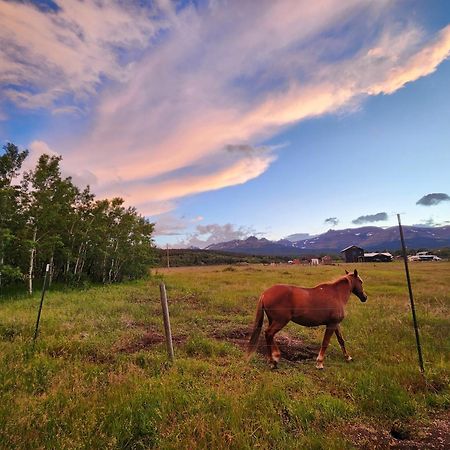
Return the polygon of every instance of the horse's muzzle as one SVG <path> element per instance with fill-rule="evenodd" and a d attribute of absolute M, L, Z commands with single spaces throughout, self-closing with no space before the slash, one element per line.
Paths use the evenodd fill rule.
<path fill-rule="evenodd" d="M 369 297 L 365 294 L 361 294 L 363 295 L 359 296 L 360 301 L 362 302 L 366 302 L 368 298 Z"/>

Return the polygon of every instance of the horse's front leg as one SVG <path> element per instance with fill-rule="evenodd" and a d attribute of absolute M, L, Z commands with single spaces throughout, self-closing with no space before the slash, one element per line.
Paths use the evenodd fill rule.
<path fill-rule="evenodd" d="M 352 361 L 352 358 L 348 353 L 345 346 L 345 342 L 339 325 L 338 326 L 335 330 L 335 333 L 340 346 L 342 350 L 343 354 L 345 358 L 348 362 Z"/>
<path fill-rule="evenodd" d="M 322 345 L 318 356 L 316 360 L 316 366 L 319 370 L 324 368 L 323 362 L 325 353 L 328 346 L 331 338 L 336 329 L 336 325 L 332 325 L 334 326 L 327 326 L 322 343 Z"/>

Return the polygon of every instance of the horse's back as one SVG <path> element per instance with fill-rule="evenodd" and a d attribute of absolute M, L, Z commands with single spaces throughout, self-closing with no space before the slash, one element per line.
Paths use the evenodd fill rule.
<path fill-rule="evenodd" d="M 277 284 L 264 291 L 261 297 L 264 309 L 271 317 L 288 318 L 289 321 L 293 315 L 299 297 L 303 298 L 304 296 L 303 289 L 296 286 L 284 284 Z"/>
<path fill-rule="evenodd" d="M 291 320 L 302 325 L 309 326 L 316 326 L 332 322 L 338 322 L 342 320 L 343 316 L 343 308 L 337 308 L 333 298 L 334 291 L 330 291 L 323 286 L 319 286 L 312 288 L 305 288 L 293 285 L 279 284 L 271 287 L 262 293 L 262 298 L 263 306 L 267 313 L 275 319 L 278 318 L 287 320 Z"/>
<path fill-rule="evenodd" d="M 272 286 L 263 292 L 262 296 L 264 300 L 264 305 L 268 307 L 270 303 L 274 302 L 287 301 L 292 300 L 293 296 L 308 297 L 308 289 L 293 285 L 283 284 L 277 284 Z"/>

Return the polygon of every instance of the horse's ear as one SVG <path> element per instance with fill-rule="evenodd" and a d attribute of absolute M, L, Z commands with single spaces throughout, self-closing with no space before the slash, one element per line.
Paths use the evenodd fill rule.
<path fill-rule="evenodd" d="M 346 274 L 350 274 L 349 273 L 346 269 L 345 272 Z"/>
<path fill-rule="evenodd" d="M 357 277 L 358 275 L 358 273 L 356 269 L 354 271 L 354 276 Z"/>

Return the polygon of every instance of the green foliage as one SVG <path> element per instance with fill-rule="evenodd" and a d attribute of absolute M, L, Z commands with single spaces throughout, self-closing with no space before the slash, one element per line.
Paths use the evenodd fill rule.
<path fill-rule="evenodd" d="M 1 283 L 2 286 L 7 286 L 11 284 L 17 283 L 23 279 L 23 275 L 19 268 L 10 266 L 11 265 L 2 264 L 4 265 L 0 265 L 0 269 Z"/>
<path fill-rule="evenodd" d="M 33 280 L 44 277 L 46 266 L 50 264 L 49 281 L 81 286 L 89 282 L 113 283 L 120 281 L 140 278 L 148 272 L 148 267 L 154 260 L 154 247 L 152 236 L 154 225 L 138 214 L 135 208 L 124 206 L 121 197 L 108 200 L 96 200 L 88 186 L 82 190 L 74 185 L 70 177 L 62 177 L 60 168 L 61 160 L 60 156 L 41 155 L 34 169 L 24 173 L 20 184 L 14 184 L 28 151 L 20 152 L 16 146 L 9 143 L 3 147 L 4 154 L 0 156 L 0 258 L 0 289 L 25 279 L 30 293 L 33 289 Z"/>

